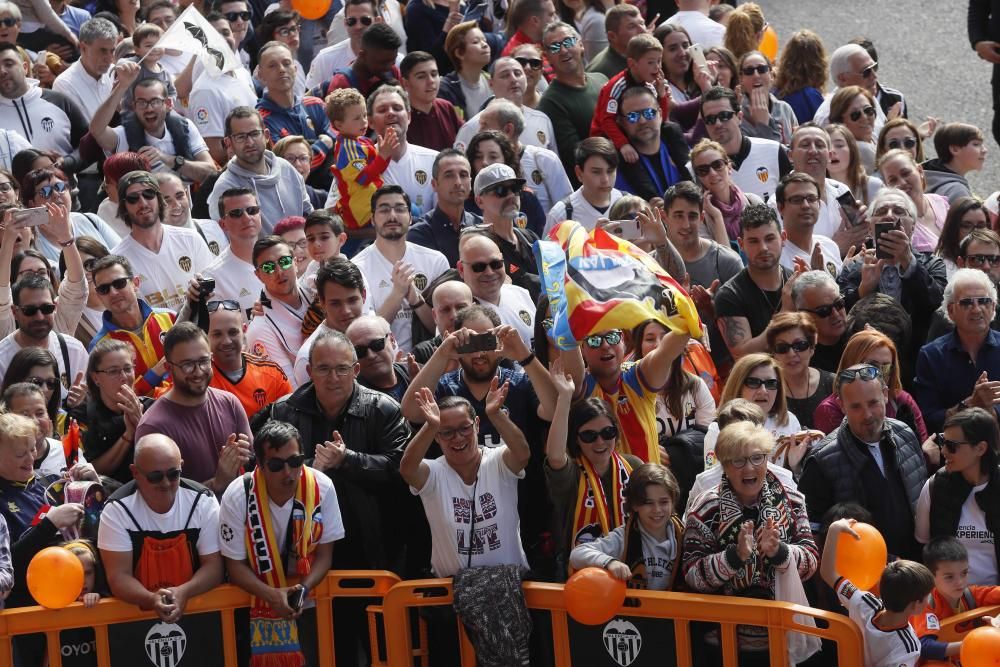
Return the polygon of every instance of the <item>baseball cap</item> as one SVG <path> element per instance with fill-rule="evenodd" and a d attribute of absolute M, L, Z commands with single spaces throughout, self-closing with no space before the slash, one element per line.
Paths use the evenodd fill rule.
<path fill-rule="evenodd" d="M 517 178 L 513 169 L 504 163 L 494 163 L 483 168 L 476 176 L 474 186 L 474 191 L 477 196 L 482 194 L 484 191 L 502 183 L 517 183 L 522 185 L 526 182 L 525 179 Z"/>

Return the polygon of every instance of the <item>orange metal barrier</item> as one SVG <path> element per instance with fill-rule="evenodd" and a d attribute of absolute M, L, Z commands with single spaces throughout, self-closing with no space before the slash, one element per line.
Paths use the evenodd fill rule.
<path fill-rule="evenodd" d="M 44 632 L 47 640 L 49 667 L 62 667 L 59 632 L 67 629 L 92 627 L 96 637 L 97 662 L 99 667 L 111 667 L 109 636 L 109 625 L 156 618 L 154 613 L 141 611 L 132 605 L 110 598 L 89 609 L 78 603 L 59 610 L 30 607 L 3 611 L 0 615 L 0 667 L 12 667 L 12 636 Z M 401 579 L 393 573 L 386 571 L 339 571 L 330 573 L 310 594 L 310 599 L 316 599 L 318 650 L 322 666 L 334 665 L 333 640 L 335 627 L 331 602 L 333 598 L 344 597 L 382 598 Z M 190 599 L 184 615 L 218 611 L 222 616 L 222 643 L 226 667 L 237 667 L 236 634 L 233 611 L 250 606 L 250 595 L 234 585 L 222 585 L 203 595 Z"/>
<path fill-rule="evenodd" d="M 722 596 L 630 590 L 617 616 L 673 620 L 676 639 L 677 667 L 692 667 L 690 622 L 706 621 L 721 624 L 724 666 L 733 667 L 737 665 L 736 624 L 766 626 L 769 630 L 769 642 L 772 666 L 787 667 L 786 632 L 796 631 L 836 642 L 840 665 L 860 665 L 864 663 L 862 635 L 856 625 L 846 616 L 783 602 L 764 601 Z M 387 656 L 389 667 L 410 667 L 412 658 L 410 612 L 412 608 L 452 604 L 451 579 L 432 579 L 400 582 L 384 596 L 383 604 L 387 637 Z M 557 667 L 571 666 L 568 616 L 565 609 L 562 585 L 530 582 L 522 585 L 528 608 L 551 611 L 553 652 Z M 475 667 L 475 654 L 460 626 L 462 666 Z M 804 627 L 795 621 L 793 615 L 800 615 L 827 622 L 827 628 Z"/>
<path fill-rule="evenodd" d="M 977 622 L 984 616 L 1000 616 L 1000 605 L 985 607 L 975 609 L 951 616 L 940 621 L 941 626 L 938 635 L 938 640 L 944 642 L 952 642 L 961 641 L 968 632 L 977 626 Z"/>

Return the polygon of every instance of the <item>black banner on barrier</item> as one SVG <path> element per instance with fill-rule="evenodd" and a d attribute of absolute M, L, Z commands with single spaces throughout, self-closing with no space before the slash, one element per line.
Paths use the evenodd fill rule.
<path fill-rule="evenodd" d="M 676 659 L 673 622 L 664 620 L 634 617 L 616 617 L 603 625 L 589 626 L 580 624 L 569 618 L 569 636 L 571 661 L 573 665 L 585 665 L 589 667 L 660 667 L 675 664 Z"/>
<path fill-rule="evenodd" d="M 156 619 L 119 624 L 109 627 L 109 640 L 112 666 L 127 665 L 131 667 L 222 667 L 224 663 L 221 614 L 216 612 L 183 616 L 178 623 L 165 623 Z"/>

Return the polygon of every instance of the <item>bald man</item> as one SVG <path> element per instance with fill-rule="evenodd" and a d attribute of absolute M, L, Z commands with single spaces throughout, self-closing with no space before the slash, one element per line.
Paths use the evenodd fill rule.
<path fill-rule="evenodd" d="M 434 338 L 420 343 L 414 348 L 413 355 L 417 363 L 422 364 L 426 363 L 436 349 L 441 345 L 443 338 L 453 331 L 456 313 L 474 303 L 472 293 L 469 287 L 463 282 L 455 280 L 450 280 L 442 283 L 433 289 L 430 298 L 432 309 L 432 316 L 436 326 L 437 334 Z M 447 369 L 454 370 L 458 365 Z"/>
<path fill-rule="evenodd" d="M 135 445 L 134 463 L 129 466 L 134 479 L 113 494 L 102 512 L 98 543 L 112 595 L 145 610 L 153 610 L 164 623 L 178 623 L 190 598 L 210 590 L 222 581 L 223 568 L 219 540 L 219 505 L 214 495 L 204 486 L 180 476 L 183 462 L 179 448 L 173 440 L 163 434 L 151 434 L 140 438 Z"/>
<path fill-rule="evenodd" d="M 360 367 L 357 380 L 361 385 L 388 395 L 397 401 L 401 401 L 411 379 L 406 363 L 396 362 L 397 353 L 399 346 L 386 319 L 377 315 L 364 315 L 351 323 L 345 332 L 356 350 Z"/>
<path fill-rule="evenodd" d="M 481 231 L 464 232 L 459 242 L 459 259 L 457 269 L 463 281 L 469 288 L 476 302 L 493 308 L 498 314 L 502 324 L 511 325 L 520 335 L 530 349 L 533 336 L 535 305 L 526 289 L 506 282 L 507 275 L 502 254 L 497 244 Z"/>

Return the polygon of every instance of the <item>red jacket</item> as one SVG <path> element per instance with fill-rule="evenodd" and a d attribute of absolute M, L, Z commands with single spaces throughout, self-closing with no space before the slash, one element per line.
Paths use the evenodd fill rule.
<path fill-rule="evenodd" d="M 655 85 L 651 84 L 644 84 L 634 79 L 627 68 L 614 76 L 606 83 L 600 91 L 590 129 L 590 136 L 607 136 L 618 150 L 629 143 L 628 139 L 617 124 L 617 115 L 620 99 L 625 90 L 633 86 L 646 85 L 656 95 Z M 669 111 L 668 96 L 658 97 L 663 121 L 667 120 Z"/>

